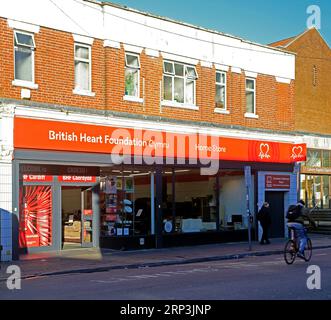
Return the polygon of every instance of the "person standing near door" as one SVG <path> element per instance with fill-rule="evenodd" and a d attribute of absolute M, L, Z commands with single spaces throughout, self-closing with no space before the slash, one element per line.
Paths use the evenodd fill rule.
<path fill-rule="evenodd" d="M 268 238 L 268 233 L 271 225 L 271 221 L 270 206 L 268 202 L 264 202 L 262 206 L 257 215 L 257 219 L 260 223 L 263 230 L 262 238 L 261 239 L 260 244 L 263 245 L 264 243 L 269 244 L 270 244 L 270 242 Z"/>

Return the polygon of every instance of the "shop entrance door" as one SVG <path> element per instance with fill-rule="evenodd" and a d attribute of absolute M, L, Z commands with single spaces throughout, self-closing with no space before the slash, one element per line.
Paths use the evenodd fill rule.
<path fill-rule="evenodd" d="M 271 223 L 270 237 L 273 238 L 283 238 L 284 236 L 285 221 L 284 216 L 284 192 L 266 192 L 265 195 L 265 201 L 269 203 L 270 205 L 271 221 L 272 225 Z"/>
<path fill-rule="evenodd" d="M 67 249 L 84 248 L 93 246 L 93 221 L 92 198 L 92 186 L 82 187 L 62 186 L 62 248 Z"/>

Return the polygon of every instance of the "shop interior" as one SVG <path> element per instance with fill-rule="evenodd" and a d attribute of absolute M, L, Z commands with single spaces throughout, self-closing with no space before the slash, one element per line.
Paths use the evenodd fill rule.
<path fill-rule="evenodd" d="M 62 186 L 61 194 L 62 204 L 62 248 L 65 249 L 81 248 L 83 243 L 92 243 L 92 219 L 88 217 L 92 215 L 92 193 L 89 187 Z"/>
<path fill-rule="evenodd" d="M 218 176 L 205 176 L 200 174 L 200 169 L 169 168 L 162 171 L 162 209 L 163 233 L 176 233 L 209 232 L 223 230 L 241 230 L 247 228 L 247 219 L 245 219 L 246 205 L 246 197 L 244 173 L 240 170 L 225 170 L 220 172 Z M 130 167 L 120 166 L 101 169 L 100 187 L 101 237 L 128 236 L 139 236 L 152 234 L 152 216 L 155 212 L 155 192 L 151 187 L 153 171 L 146 167 Z M 253 194 L 251 199 L 253 204 Z"/>

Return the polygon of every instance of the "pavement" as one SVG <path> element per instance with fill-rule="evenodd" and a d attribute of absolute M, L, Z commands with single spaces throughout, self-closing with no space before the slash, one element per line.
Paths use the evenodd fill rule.
<path fill-rule="evenodd" d="M 8 266 L 14 264 L 21 268 L 21 279 L 65 274 L 102 272 L 110 270 L 144 268 L 160 266 L 186 264 L 213 261 L 227 260 L 244 258 L 250 256 L 257 256 L 278 255 L 282 254 L 285 242 L 285 239 L 272 239 L 270 245 L 261 245 L 257 242 L 252 242 L 252 247 L 250 251 L 247 242 L 216 244 L 194 246 L 144 250 L 134 251 L 118 251 L 106 249 L 97 249 L 93 248 L 83 249 L 70 249 L 59 252 L 49 253 L 32 254 L 21 257 L 19 261 L 9 262 L 1 262 L 0 281 L 7 281 L 8 275 L 6 272 Z M 331 248 L 331 236 L 314 234 L 309 236 L 312 241 L 314 250 L 327 248 Z"/>

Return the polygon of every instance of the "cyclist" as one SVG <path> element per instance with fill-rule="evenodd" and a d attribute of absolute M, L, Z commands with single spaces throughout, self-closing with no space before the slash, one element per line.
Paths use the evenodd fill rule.
<path fill-rule="evenodd" d="M 299 257 L 304 259 L 304 252 L 307 242 L 307 238 L 306 231 L 304 225 L 304 221 L 306 217 L 312 225 L 316 227 L 315 221 L 310 218 L 308 209 L 305 208 L 305 202 L 301 199 L 297 204 L 296 210 L 298 210 L 297 218 L 293 219 L 288 219 L 288 221 L 287 226 L 294 229 L 300 242 L 298 255 Z"/>

